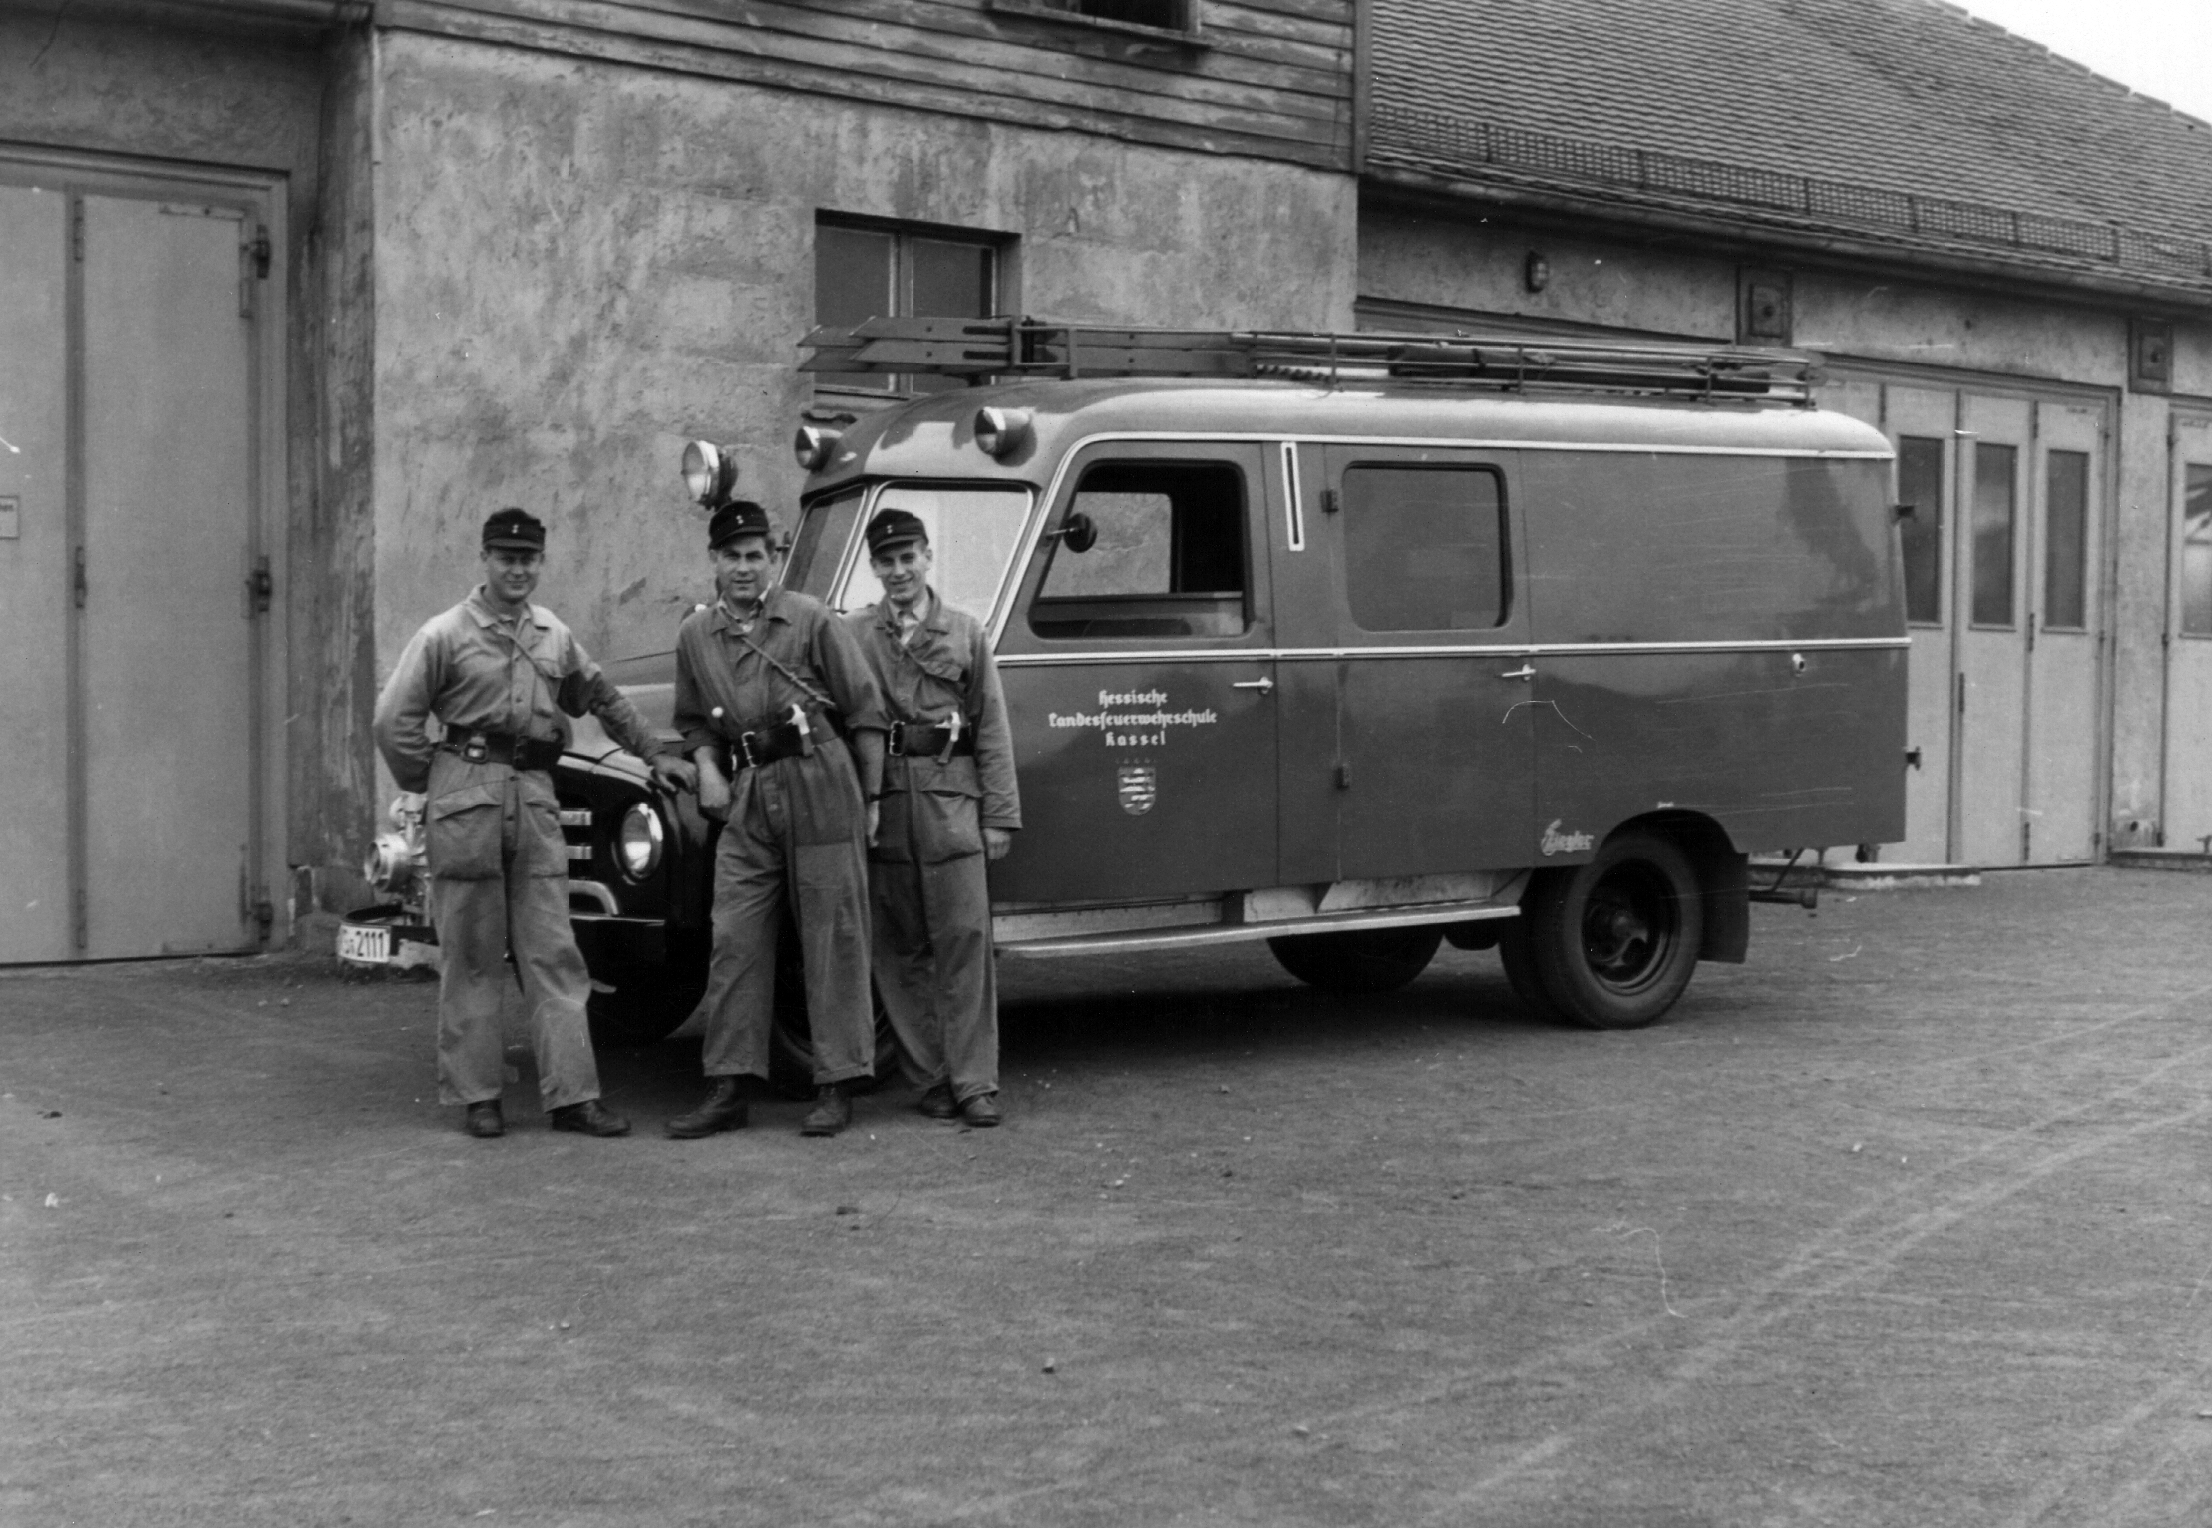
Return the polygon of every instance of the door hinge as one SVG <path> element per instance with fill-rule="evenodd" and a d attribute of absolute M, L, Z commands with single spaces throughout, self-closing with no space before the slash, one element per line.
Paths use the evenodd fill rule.
<path fill-rule="evenodd" d="M 1325 514 L 1335 514 L 1340 512 L 1342 507 L 1340 491 L 1335 488 L 1325 488 L 1322 493 L 1322 507 Z"/>
<path fill-rule="evenodd" d="M 84 260 L 85 246 L 85 208 L 82 198 L 76 200 L 72 208 L 71 219 L 71 248 L 72 258 L 75 263 L 82 264 Z"/>
<path fill-rule="evenodd" d="M 75 890 L 73 912 L 73 935 L 75 948 L 81 951 L 88 947 L 88 898 L 86 889 L 81 885 Z"/>
<path fill-rule="evenodd" d="M 1956 676 L 1955 688 L 1956 692 L 1956 710 L 1958 715 L 1963 716 L 1966 710 L 1967 689 L 1966 678 L 1962 673 Z"/>
<path fill-rule="evenodd" d="M 2032 859 L 2032 821 L 2023 820 L 2021 824 L 2021 857 L 2023 862 L 2027 862 Z"/>
<path fill-rule="evenodd" d="M 274 919 L 274 907 L 264 887 L 254 902 L 252 910 L 254 919 L 257 925 L 259 938 L 264 942 L 268 940 L 273 929 Z"/>
<path fill-rule="evenodd" d="M 1347 763 L 1340 762 L 1335 765 L 1334 776 L 1335 787 L 1340 790 L 1348 790 L 1351 786 L 1351 772 Z"/>
<path fill-rule="evenodd" d="M 255 236 L 248 246 L 255 276 L 259 279 L 267 279 L 271 271 L 272 259 L 272 245 L 267 226 L 257 226 Z"/>
<path fill-rule="evenodd" d="M 86 551 L 84 546 L 80 544 L 75 549 L 73 563 L 73 594 L 75 608 L 82 610 L 86 608 L 88 596 L 88 582 L 86 566 Z"/>
<path fill-rule="evenodd" d="M 272 607 L 274 588 L 273 576 L 269 555 L 263 554 L 257 558 L 253 569 L 247 577 L 249 616 L 268 613 Z"/>

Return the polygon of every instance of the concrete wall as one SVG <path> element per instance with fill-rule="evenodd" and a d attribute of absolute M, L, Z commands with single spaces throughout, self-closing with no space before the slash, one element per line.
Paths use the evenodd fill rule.
<path fill-rule="evenodd" d="M 551 524 L 545 599 L 603 657 L 668 648 L 680 613 L 707 588 L 701 519 L 685 505 L 675 466 L 685 439 L 739 443 L 747 491 L 787 510 L 801 481 L 787 446 L 807 397 L 793 345 L 813 324 L 812 234 L 817 210 L 921 221 L 1014 236 L 1020 306 L 1035 313 L 1132 322 L 1341 326 L 1350 324 L 1355 200 L 1351 178 L 1292 166 L 1098 140 L 409 34 L 382 36 L 380 160 L 376 184 L 376 654 L 387 667 L 416 625 L 471 586 L 479 519 L 500 503 L 530 504 Z"/>
<path fill-rule="evenodd" d="M 1955 381 L 2011 379 L 2097 388 L 2118 401 L 2112 450 L 2110 723 L 2108 839 L 2115 847 L 2155 842 L 2160 828 L 2160 789 L 2166 700 L 2167 556 L 2171 527 L 2166 398 L 2126 392 L 2129 310 L 1972 288 L 1798 268 L 1794 280 L 1796 344 L 1907 374 L 1918 367 Z M 1725 341 L 1734 339 L 1738 258 L 1573 233 L 1371 199 L 1361 208 L 1359 296 L 1369 299 Z M 2177 325 L 2174 381 L 2177 394 L 2212 395 L 2212 327 Z M 1526 291 L 1523 270 L 1532 250 L 1546 256 L 1551 280 L 1540 294 Z"/>

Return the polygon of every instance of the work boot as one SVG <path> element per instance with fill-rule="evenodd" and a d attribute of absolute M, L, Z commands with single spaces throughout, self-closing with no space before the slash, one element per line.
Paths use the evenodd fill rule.
<path fill-rule="evenodd" d="M 918 1112 L 934 1120 L 949 1120 L 959 1116 L 959 1106 L 954 1097 L 949 1083 L 940 1082 L 931 1086 L 922 1093 L 915 1105 Z"/>
<path fill-rule="evenodd" d="M 739 1079 L 734 1076 L 710 1078 L 710 1092 L 700 1107 L 690 1113 L 672 1118 L 665 1125 L 666 1132 L 671 1138 L 684 1139 L 702 1138 L 722 1131 L 742 1128 L 747 1124 L 748 1108 L 740 1090 Z"/>
<path fill-rule="evenodd" d="M 970 1097 L 959 1105 L 960 1118 L 970 1127 L 979 1129 L 996 1127 L 1000 1123 L 1001 1115 L 993 1094 L 981 1094 Z"/>
<path fill-rule="evenodd" d="M 604 1108 L 594 1099 L 552 1109 L 549 1116 L 552 1130 L 581 1133 L 600 1138 L 623 1136 L 630 1132 L 631 1126 L 628 1120 Z"/>
<path fill-rule="evenodd" d="M 808 1136 L 832 1136 L 842 1131 L 849 1124 L 851 1117 L 851 1105 L 842 1084 L 825 1084 L 819 1090 L 815 1108 L 802 1121 L 801 1134 Z"/>
<path fill-rule="evenodd" d="M 471 1137 L 486 1139 L 502 1137 L 505 1130 L 500 1100 L 494 1099 L 468 1104 L 463 1127 Z"/>

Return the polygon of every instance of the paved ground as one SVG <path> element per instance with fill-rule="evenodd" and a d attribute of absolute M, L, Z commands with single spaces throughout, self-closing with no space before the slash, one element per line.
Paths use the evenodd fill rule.
<path fill-rule="evenodd" d="M 320 957 L 0 975 L 0 1521 L 12 1524 L 717 1524 L 1792 1525 L 2169 1525 L 2212 1521 L 2212 877 L 2102 871 L 1993 876 L 1981 890 L 1870 894 L 1804 914 L 1760 907 L 1748 967 L 1706 967 L 1668 1024 L 1631 1035 L 1553 1030 L 1521 1015 L 1491 956 L 1451 953 L 1396 998 L 1349 1003 L 1296 988 L 1257 950 L 1170 961 L 1009 966 L 1005 1129 L 967 1133 L 869 1098 L 846 1138 L 802 1141 L 795 1103 L 763 1106 L 751 1131 L 694 1144 L 659 1139 L 657 1122 L 694 1101 L 695 1046 L 610 1059 L 609 1096 L 646 1128 L 607 1144 L 547 1133 L 512 1089 L 508 1139 L 472 1143 L 432 1100 L 428 985 L 344 980 Z"/>

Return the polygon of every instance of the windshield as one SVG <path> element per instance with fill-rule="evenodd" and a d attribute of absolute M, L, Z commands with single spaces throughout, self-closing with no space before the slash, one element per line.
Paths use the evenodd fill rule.
<path fill-rule="evenodd" d="M 927 527 L 932 553 L 931 584 L 947 604 L 984 620 L 992 612 L 1031 506 L 1031 492 L 1026 486 L 958 487 L 895 483 L 878 490 L 869 514 L 895 508 L 914 514 Z M 855 558 L 851 573 L 836 587 L 837 569 L 858 517 L 860 497 L 856 492 L 810 506 L 795 540 L 785 584 L 824 599 L 840 612 L 867 607 L 883 595 L 864 555 Z"/>

